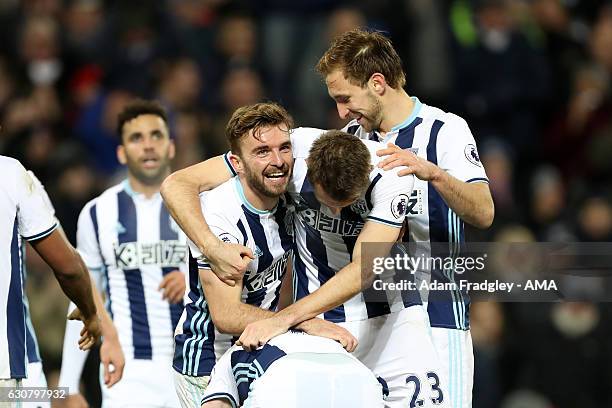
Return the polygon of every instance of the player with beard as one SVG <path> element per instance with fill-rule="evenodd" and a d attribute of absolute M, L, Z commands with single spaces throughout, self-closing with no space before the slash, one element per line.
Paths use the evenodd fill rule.
<path fill-rule="evenodd" d="M 380 156 L 388 155 L 378 166 L 386 170 L 406 166 L 398 175 L 416 175 L 415 187 L 410 196 L 406 233 L 402 240 L 419 244 L 419 252 L 411 256 L 458 256 L 461 243 L 465 241 L 464 221 L 478 228 L 489 228 L 494 218 L 494 208 L 484 167 L 480 161 L 475 140 L 465 120 L 456 115 L 426 104 L 403 90 L 406 81 L 401 61 L 388 38 L 379 33 L 353 29 L 337 37 L 319 61 L 316 68 L 325 81 L 330 96 L 334 99 L 340 118 L 350 120 L 344 130 L 361 138 L 387 143 L 388 147 L 376 153 Z M 449 385 L 450 394 L 447 399 L 453 408 L 472 407 L 473 357 L 469 320 L 469 297 L 466 291 L 448 290 L 429 294 L 427 307 L 432 336 L 443 366 L 441 371 L 442 381 Z M 454 270 L 422 270 L 417 274 L 444 283 L 452 282 L 456 278 Z M 426 384 L 425 377 L 411 380 Z M 432 243 L 445 243 L 432 248 Z"/>
<path fill-rule="evenodd" d="M 292 145 L 289 135 L 293 122 L 288 113 L 277 104 L 261 103 L 240 108 L 234 112 L 225 129 L 232 153 L 225 156 L 237 174 L 217 187 L 200 195 L 201 210 L 216 239 L 243 247 L 245 251 L 246 273 L 233 287 L 222 282 L 210 269 L 210 263 L 197 246 L 189 240 L 190 252 L 189 287 L 185 308 L 175 335 L 175 386 L 183 407 L 200 407 L 216 358 L 215 351 L 222 354 L 225 342 L 219 343 L 215 329 L 222 333 L 239 336 L 248 324 L 271 317 L 279 304 L 281 284 L 293 249 L 293 227 L 285 194 L 293 169 Z M 328 337 L 339 341 L 349 350 L 355 349 L 356 341 L 345 329 L 320 319 L 310 319 L 297 327 L 311 334 Z"/>
<path fill-rule="evenodd" d="M 165 110 L 158 104 L 148 101 L 135 101 L 127 106 L 118 116 L 118 133 L 121 143 L 117 150 L 117 156 L 120 163 L 127 166 L 127 179 L 106 191 L 86 205 L 78 216 L 77 247 L 92 275 L 105 295 L 107 308 L 113 319 L 126 360 L 123 379 L 111 388 L 102 385 L 103 407 L 118 407 L 140 405 L 152 407 L 179 407 L 179 402 L 173 389 L 167 385 L 172 382 L 173 331 L 183 310 L 182 298 L 185 290 L 185 275 L 181 269 L 186 270 L 188 250 L 183 236 L 166 209 L 159 193 L 161 182 L 170 172 L 170 164 L 175 152 L 174 142 L 170 139 Z M 71 346 L 72 339 L 77 333 L 74 326 L 68 325 L 66 330 L 60 385 L 69 387 L 68 406 L 87 406 L 79 391 L 79 380 L 86 355 Z"/>

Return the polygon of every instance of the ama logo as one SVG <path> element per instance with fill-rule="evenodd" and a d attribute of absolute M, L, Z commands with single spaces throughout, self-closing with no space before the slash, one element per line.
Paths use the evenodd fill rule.
<path fill-rule="evenodd" d="M 403 218 L 406 214 L 408 209 L 409 197 L 405 194 L 400 194 L 394 198 L 391 203 L 391 211 L 394 217 L 397 219 Z"/>
<path fill-rule="evenodd" d="M 473 144 L 469 144 L 465 146 L 464 152 L 465 156 L 469 162 L 477 166 L 482 167 L 482 165 L 475 145 Z"/>

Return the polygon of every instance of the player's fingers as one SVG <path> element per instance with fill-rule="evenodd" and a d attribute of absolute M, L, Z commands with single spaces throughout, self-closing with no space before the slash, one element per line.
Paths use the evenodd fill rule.
<path fill-rule="evenodd" d="M 245 256 L 251 259 L 255 259 L 254 255 L 251 249 L 245 246 L 241 245 L 240 244 L 240 249 L 241 255 L 242 257 L 246 257 Z"/>
<path fill-rule="evenodd" d="M 123 373 L 124 368 L 124 364 L 115 365 L 111 364 L 110 366 L 111 370 L 111 379 L 109 387 L 121 380 Z"/>
<path fill-rule="evenodd" d="M 104 379 L 104 384 L 108 386 L 109 384 L 111 375 L 110 374 L 109 363 L 110 362 L 106 361 L 101 362 L 103 363 Z"/>
<path fill-rule="evenodd" d="M 379 157 L 390 155 L 394 153 L 395 153 L 395 149 L 391 148 L 384 148 L 376 151 L 376 155 Z"/>
<path fill-rule="evenodd" d="M 402 163 L 399 156 L 394 154 L 388 157 L 382 161 L 378 164 L 378 167 L 383 169 L 384 170 L 389 170 L 398 166 L 402 165 Z"/>
<path fill-rule="evenodd" d="M 416 170 L 416 167 L 414 166 L 409 166 L 405 168 L 399 171 L 398 171 L 397 175 L 401 177 L 404 176 L 415 174 Z"/>

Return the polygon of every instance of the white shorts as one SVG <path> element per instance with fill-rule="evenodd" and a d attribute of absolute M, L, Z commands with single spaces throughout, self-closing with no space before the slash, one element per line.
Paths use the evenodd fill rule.
<path fill-rule="evenodd" d="M 173 387 L 172 360 L 126 360 L 122 379 L 110 388 L 105 387 L 103 379 L 103 365 L 100 366 L 100 380 L 102 395 L 102 408 L 149 407 L 180 408 L 180 403 Z"/>
<path fill-rule="evenodd" d="M 472 404 L 472 394 L 474 371 L 474 359 L 471 332 L 462 330 L 441 328 L 432 328 L 432 335 L 434 343 L 440 357 L 440 361 L 442 366 L 441 377 L 448 386 L 447 388 L 449 392 L 448 400 L 451 408 L 471 408 Z"/>
<path fill-rule="evenodd" d="M 197 377 L 185 375 L 173 370 L 174 382 L 174 387 L 182 408 L 200 408 L 202 398 L 210 380 L 210 376 Z"/>
<path fill-rule="evenodd" d="M 388 388 L 388 395 L 385 401 L 385 407 L 390 408 L 423 407 L 433 407 L 440 408 L 447 407 L 448 388 L 441 376 L 442 367 L 431 337 L 427 314 L 421 305 L 404 308 L 398 312 L 366 320 L 338 323 L 358 338 L 359 344 L 353 355 L 357 358 L 377 376 L 381 378 Z"/>
<path fill-rule="evenodd" d="M 289 407 L 300 408 L 383 408 L 383 403 L 380 384 L 366 367 L 354 358 L 347 354 L 311 353 L 293 353 L 281 358 L 272 364 L 262 377 L 253 382 L 251 391 L 242 408 L 285 408 Z"/>
<path fill-rule="evenodd" d="M 27 378 L 23 379 L 21 383 L 21 387 L 40 387 L 47 388 L 47 384 L 43 369 L 41 362 L 37 362 L 33 363 L 29 363 L 27 367 Z M 51 405 L 50 402 L 23 402 L 20 407 L 27 408 L 50 408 Z"/>

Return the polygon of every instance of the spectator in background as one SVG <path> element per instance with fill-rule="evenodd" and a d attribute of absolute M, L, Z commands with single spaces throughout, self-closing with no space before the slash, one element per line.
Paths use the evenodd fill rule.
<path fill-rule="evenodd" d="M 463 114 L 481 143 L 488 138 L 497 137 L 510 145 L 518 154 L 519 158 L 535 155 L 537 146 L 533 142 L 538 132 L 538 116 L 540 104 L 548 97 L 550 90 L 548 76 L 549 68 L 540 51 L 533 48 L 528 42 L 525 36 L 517 27 L 504 0 L 475 0 L 472 11 L 475 24 L 473 28 L 476 35 L 468 41 L 460 42 L 455 32 L 454 77 L 454 88 L 451 99 L 457 110 Z"/>

